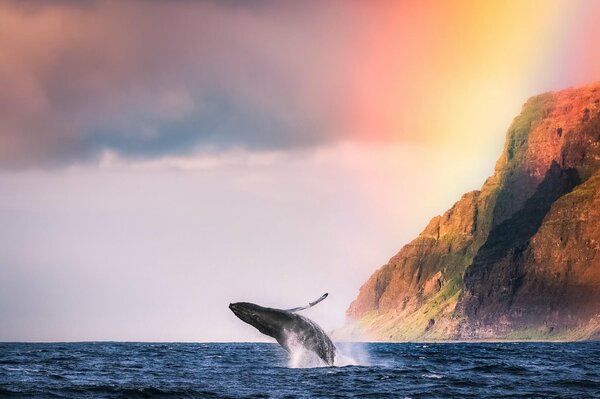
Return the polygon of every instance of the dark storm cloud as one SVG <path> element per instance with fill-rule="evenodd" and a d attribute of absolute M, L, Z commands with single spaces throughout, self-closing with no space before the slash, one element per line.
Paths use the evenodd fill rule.
<path fill-rule="evenodd" d="M 32 1 L 4 3 L 0 8 L 0 122 L 0 166 L 6 168 L 65 163 L 96 158 L 108 149 L 123 156 L 146 157 L 186 153 L 196 150 L 238 147 L 267 149 L 314 145 L 336 139 L 340 130 L 337 121 L 343 119 L 339 88 L 344 80 L 340 64 L 346 50 L 344 28 L 332 33 L 331 19 L 341 11 L 328 5 L 317 12 L 309 7 L 283 6 L 276 3 L 158 1 L 146 2 L 49 2 Z"/>

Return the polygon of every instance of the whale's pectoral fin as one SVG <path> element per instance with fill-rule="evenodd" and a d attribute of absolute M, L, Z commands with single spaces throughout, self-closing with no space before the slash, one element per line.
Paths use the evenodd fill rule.
<path fill-rule="evenodd" d="M 285 309 L 286 311 L 291 312 L 295 312 L 307 309 L 312 307 L 324 300 L 328 295 L 328 293 L 323 294 L 321 297 L 305 306 L 288 309 Z"/>

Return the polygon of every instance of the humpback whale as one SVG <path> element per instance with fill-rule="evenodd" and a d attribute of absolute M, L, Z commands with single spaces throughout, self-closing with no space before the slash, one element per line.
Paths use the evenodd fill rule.
<path fill-rule="evenodd" d="M 315 353 L 328 365 L 333 365 L 336 351 L 334 344 L 324 331 L 313 321 L 296 313 L 296 312 L 310 308 L 320 302 L 327 297 L 327 293 L 305 306 L 288 309 L 279 309 L 264 307 L 252 303 L 244 302 L 232 303 L 228 306 L 238 318 L 254 327 L 264 334 L 274 338 L 287 352 L 291 352 L 293 343 L 298 343 L 306 349 Z"/>

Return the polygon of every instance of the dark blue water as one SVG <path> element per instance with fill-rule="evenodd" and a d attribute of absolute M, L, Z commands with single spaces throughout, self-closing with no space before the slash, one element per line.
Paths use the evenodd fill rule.
<path fill-rule="evenodd" d="M 25 344 L 0 344 L 0 397 L 78 398 L 152 398 L 157 397 L 180 398 L 334 398 L 352 397 L 373 398 L 445 398 L 450 397 L 473 398 L 557 397 L 566 398 L 600 398 L 600 343 L 539 343 L 365 344 L 343 346 L 342 351 L 364 365 L 336 367 L 290 368 L 285 352 L 275 344 L 262 344 L 106 343 Z"/>

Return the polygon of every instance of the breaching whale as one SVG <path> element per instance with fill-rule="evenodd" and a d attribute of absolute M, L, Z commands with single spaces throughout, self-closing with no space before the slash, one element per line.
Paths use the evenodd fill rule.
<path fill-rule="evenodd" d="M 273 337 L 286 351 L 291 352 L 293 343 L 298 343 L 306 349 L 315 353 L 328 365 L 333 365 L 336 351 L 334 344 L 324 331 L 314 321 L 295 313 L 313 306 L 320 302 L 327 297 L 327 293 L 305 306 L 289 309 L 277 309 L 264 307 L 251 303 L 243 302 L 233 303 L 228 306 L 238 318 L 254 327 L 264 334 Z"/>

